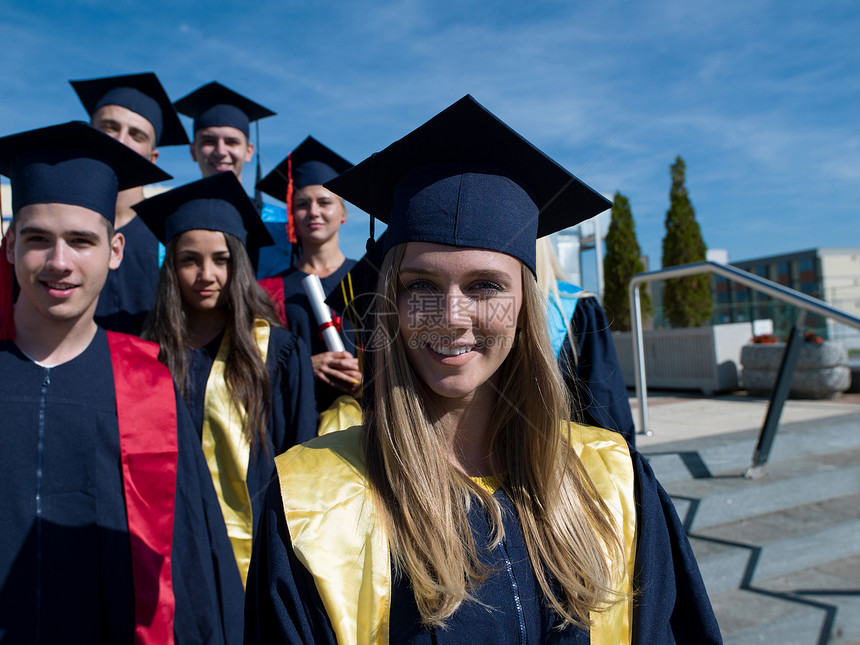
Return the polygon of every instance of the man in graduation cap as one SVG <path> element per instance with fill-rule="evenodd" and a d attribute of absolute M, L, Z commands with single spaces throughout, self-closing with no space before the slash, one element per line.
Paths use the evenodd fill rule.
<path fill-rule="evenodd" d="M 191 157 L 198 165 L 204 178 L 220 172 L 231 171 L 242 181 L 242 171 L 245 164 L 251 161 L 255 148 L 250 139 L 250 123 L 276 114 L 270 110 L 216 82 L 212 82 L 193 91 L 174 104 L 177 111 L 193 119 L 193 140 L 190 147 Z"/>
<path fill-rule="evenodd" d="M 188 413 L 177 393 L 167 368 L 157 360 L 157 346 L 130 335 L 104 331 L 93 321 L 98 296 L 109 272 L 122 262 L 124 238 L 113 229 L 117 191 L 170 178 L 146 159 L 83 122 L 73 122 L 0 138 L 0 171 L 11 179 L 14 218 L 0 257 L 0 382 L 7 385 L 0 425 L 0 517 L 0 639 L 12 642 L 241 643 L 242 588 L 210 477 Z M 20 289 L 13 307 L 13 272 Z"/>
<path fill-rule="evenodd" d="M 158 147 L 187 144 L 188 138 L 172 104 L 156 75 L 147 73 L 70 81 L 91 119 L 91 125 L 124 144 L 154 164 L 159 156 Z M 106 329 L 139 335 L 154 298 L 160 261 L 160 244 L 143 222 L 137 218 L 132 206 L 144 199 L 143 187 L 136 186 L 118 192 L 114 227 L 125 237 L 124 259 L 121 265 L 110 273 L 101 294 L 96 312 L 96 321 Z"/>

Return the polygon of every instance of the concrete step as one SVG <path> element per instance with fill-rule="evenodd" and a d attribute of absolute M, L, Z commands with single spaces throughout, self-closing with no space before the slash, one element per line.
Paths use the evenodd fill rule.
<path fill-rule="evenodd" d="M 829 562 L 823 565 L 809 568 L 792 574 L 763 581 L 755 586 L 771 592 L 786 594 L 835 608 L 828 645 L 846 645 L 850 643 L 860 643 L 860 553 L 849 557 Z M 826 544 L 819 548 L 827 548 Z"/>
<path fill-rule="evenodd" d="M 770 643 L 790 645 L 860 643 L 860 414 L 851 412 L 821 419 L 785 424 L 779 429 L 766 470 L 753 480 L 745 479 L 759 430 L 748 430 L 650 446 L 643 451 L 669 494 L 686 526 L 727 645 Z"/>
<path fill-rule="evenodd" d="M 711 599 L 726 645 L 746 645 L 756 643 L 777 643 L 781 645 L 848 645 L 860 642 L 860 553 L 849 557 L 758 582 L 750 587 L 711 595 Z"/>
<path fill-rule="evenodd" d="M 860 413 L 850 410 L 829 416 L 783 424 L 779 429 L 766 470 L 754 479 L 744 479 L 760 431 L 750 429 L 646 446 L 642 451 L 673 500 L 688 532 L 727 645 L 766 643 L 791 645 L 860 643 Z M 688 414 L 684 423 L 694 423 L 695 415 Z"/>
<path fill-rule="evenodd" d="M 751 464 L 753 452 L 759 436 L 759 430 L 746 430 L 686 440 L 664 443 L 644 448 L 642 452 L 648 459 L 658 478 L 664 486 L 674 481 L 687 480 L 718 475 L 743 474 Z M 851 413 L 817 420 L 813 425 L 805 421 L 780 425 L 767 466 L 771 467 L 784 460 L 796 459 L 798 455 L 816 455 L 842 451 L 860 446 L 860 413 Z"/>
<path fill-rule="evenodd" d="M 860 554 L 860 494 L 854 494 L 747 518 L 737 521 L 697 530 L 690 535 L 690 540 L 709 592 L 713 594 L 756 584 L 759 580 L 771 578 Z"/>
<path fill-rule="evenodd" d="M 784 460 L 770 465 L 768 475 L 750 480 L 738 475 L 719 475 L 708 478 L 680 480 L 663 484 L 673 500 L 677 510 L 688 531 L 698 532 L 707 527 L 738 521 L 746 518 L 853 494 L 860 493 L 860 447 L 838 452 L 806 455 L 792 460 Z"/>
<path fill-rule="evenodd" d="M 724 645 L 817 645 L 820 641 L 820 634 L 827 618 L 827 611 L 818 608 L 746 590 L 736 590 L 712 596 L 711 601 L 722 633 Z"/>

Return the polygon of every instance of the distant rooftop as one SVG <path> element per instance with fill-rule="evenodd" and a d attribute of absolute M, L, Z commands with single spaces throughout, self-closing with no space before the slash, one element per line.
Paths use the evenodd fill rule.
<path fill-rule="evenodd" d="M 735 265 L 764 262 L 775 262 L 787 260 L 805 256 L 860 255 L 860 247 L 816 247 L 818 248 L 806 249 L 785 253 L 740 260 L 734 260 L 730 263 Z"/>

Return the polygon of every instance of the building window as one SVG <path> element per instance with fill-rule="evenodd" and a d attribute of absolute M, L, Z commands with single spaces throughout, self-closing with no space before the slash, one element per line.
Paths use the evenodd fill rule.
<path fill-rule="evenodd" d="M 817 297 L 820 297 L 820 290 L 818 282 L 802 282 L 800 285 L 800 292 Z"/>

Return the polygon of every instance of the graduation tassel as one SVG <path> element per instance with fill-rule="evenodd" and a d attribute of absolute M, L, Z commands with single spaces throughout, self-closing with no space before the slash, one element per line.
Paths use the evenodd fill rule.
<path fill-rule="evenodd" d="M 286 228 L 288 240 L 292 245 L 298 242 L 295 230 L 295 223 L 293 214 L 292 201 L 294 191 L 292 169 L 292 152 L 287 156 L 287 178 L 286 201 L 287 221 Z"/>
<path fill-rule="evenodd" d="M 366 253 L 368 258 L 374 258 L 375 230 L 375 219 L 373 214 L 370 214 L 369 220 L 369 237 L 366 243 Z M 373 153 L 370 158 L 371 166 L 370 197 L 371 209 L 373 204 L 373 166 L 377 153 Z"/>
<path fill-rule="evenodd" d="M 14 275 L 12 266 L 8 261 L 6 256 L 7 252 L 7 243 L 6 236 L 4 233 L 0 249 L 0 340 L 10 339 L 14 341 L 15 335 L 13 312 Z M 2 194 L 0 194 L 0 217 L 2 217 Z"/>
<path fill-rule="evenodd" d="M 13 300 L 13 292 L 14 276 L 10 264 L 5 260 L 6 248 L 5 238 L 0 246 L 0 256 L 2 263 L 0 267 L 0 302 L 0 340 L 14 340 L 15 334 Z"/>
<path fill-rule="evenodd" d="M 12 266 L 6 258 L 6 231 L 3 235 L 3 240 L 0 244 L 0 340 L 15 340 L 15 320 L 12 315 L 13 294 L 15 281 L 15 275 L 12 271 Z M 3 194 L 2 187 L 0 187 L 0 220 L 3 216 Z"/>
<path fill-rule="evenodd" d="M 261 171 L 261 158 L 259 128 L 259 121 L 255 121 L 255 127 L 257 143 L 256 160 L 256 172 L 255 183 L 254 202 L 258 212 L 262 212 L 263 204 L 262 192 L 258 186 L 262 178 Z"/>

